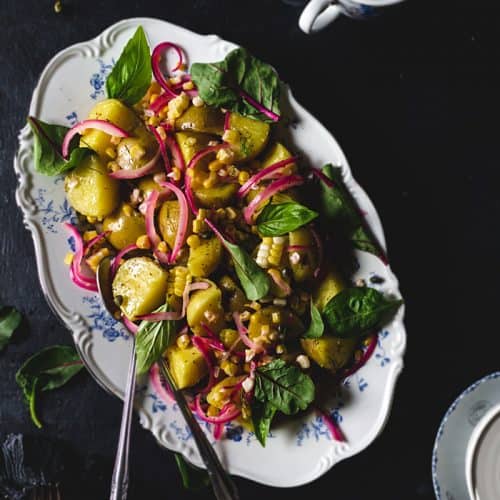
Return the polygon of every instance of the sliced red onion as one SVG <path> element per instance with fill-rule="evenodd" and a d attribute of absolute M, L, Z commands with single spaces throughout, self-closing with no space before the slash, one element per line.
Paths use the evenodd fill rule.
<path fill-rule="evenodd" d="M 198 394 L 194 401 L 195 412 L 200 419 L 206 422 L 214 424 L 224 424 L 229 422 L 235 419 L 241 414 L 241 410 L 234 405 L 233 404 L 231 410 L 227 409 L 224 415 L 220 415 L 212 417 L 207 416 L 203 410 L 201 406 L 201 396 L 202 395 Z"/>
<path fill-rule="evenodd" d="M 165 253 L 158 251 L 157 247 L 161 240 L 156 232 L 155 223 L 155 212 L 157 203 L 160 197 L 160 193 L 154 189 L 149 195 L 146 201 L 146 209 L 145 218 L 146 232 L 153 248 L 153 252 L 160 262 L 167 264 L 169 263 L 169 255 Z M 162 196 L 167 193 L 161 193 Z"/>
<path fill-rule="evenodd" d="M 175 400 L 174 396 L 168 387 L 163 383 L 161 379 L 159 365 L 156 363 L 152 365 L 149 373 L 151 382 L 153 387 L 163 401 L 167 403 L 170 403 Z"/>
<path fill-rule="evenodd" d="M 167 81 L 160 68 L 160 63 L 161 57 L 163 52 L 171 48 L 176 51 L 179 59 L 177 65 L 171 71 L 175 71 L 179 69 L 183 62 L 183 58 L 181 49 L 176 45 L 172 43 L 168 42 L 164 42 L 157 45 L 154 49 L 152 53 L 151 61 L 153 74 L 155 78 L 158 83 L 164 90 L 167 94 L 173 96 L 171 97 L 176 97 L 176 95 L 172 90 Z"/>
<path fill-rule="evenodd" d="M 360 359 L 350 368 L 343 373 L 342 372 L 341 378 L 342 380 L 350 376 L 356 372 L 367 363 L 367 362 L 372 356 L 377 344 L 378 338 L 378 334 L 376 333 L 371 335 L 369 343 L 367 347 L 364 351 Z"/>
<path fill-rule="evenodd" d="M 277 162 L 263 169 L 253 176 L 247 181 L 242 185 L 238 191 L 238 196 L 243 197 L 256 185 L 263 180 L 268 179 L 272 176 L 279 170 L 285 167 L 290 164 L 295 163 L 298 159 L 297 155 L 294 157 L 288 158 Z"/>
<path fill-rule="evenodd" d="M 224 124 L 223 128 L 224 132 L 230 129 L 230 118 L 231 114 L 229 110 L 225 112 L 224 119 Z"/>
<path fill-rule="evenodd" d="M 175 165 L 182 171 L 186 170 L 185 169 L 185 163 L 184 158 L 181 151 L 176 139 L 174 137 L 167 135 L 165 142 L 171 153 L 171 155 Z"/>
<path fill-rule="evenodd" d="M 269 274 L 274 282 L 286 296 L 290 295 L 292 292 L 292 290 L 288 282 L 283 279 L 278 271 L 277 273 L 269 273 Z"/>
<path fill-rule="evenodd" d="M 286 249 L 288 251 L 286 252 L 304 251 L 309 250 L 311 247 L 311 245 L 288 245 Z"/>
<path fill-rule="evenodd" d="M 185 241 L 188 228 L 189 217 L 188 208 L 188 203 L 185 195 L 179 188 L 172 183 L 166 182 L 160 182 L 161 186 L 170 190 L 176 195 L 179 205 L 179 211 L 178 228 L 172 251 L 169 258 L 169 263 L 174 263 Z"/>
<path fill-rule="evenodd" d="M 230 147 L 229 143 L 221 143 L 216 145 L 207 147 L 199 151 L 194 155 L 190 161 L 187 166 L 188 169 L 194 168 L 199 161 L 204 157 L 209 154 L 217 151 L 223 149 Z"/>
<path fill-rule="evenodd" d="M 167 93 L 165 93 L 158 96 L 158 97 L 150 106 L 149 110 L 150 110 L 155 114 L 156 114 L 162 110 L 168 103 L 168 102 L 174 98 L 175 94 L 172 95 Z"/>
<path fill-rule="evenodd" d="M 215 385 L 214 368 L 210 352 L 201 337 L 195 335 L 192 338 L 192 343 L 198 350 L 202 355 L 206 363 L 208 368 L 209 378 L 207 385 L 201 392 L 201 393 L 205 394 L 209 392 L 211 388 Z"/>
<path fill-rule="evenodd" d="M 224 426 L 223 424 L 214 424 L 213 434 L 216 441 L 220 440 L 222 437 Z M 222 411 L 219 413 L 222 414 Z"/>
<path fill-rule="evenodd" d="M 191 184 L 192 182 L 191 176 L 188 174 L 192 174 L 192 171 L 188 172 L 186 172 L 185 179 L 185 188 L 186 196 L 190 209 L 193 214 L 193 215 L 197 216 L 198 212 L 198 207 L 197 209 Z"/>
<path fill-rule="evenodd" d="M 134 335 L 137 333 L 139 327 L 132 321 L 127 317 L 124 314 L 122 317 L 122 321 L 128 330 Z"/>
<path fill-rule="evenodd" d="M 239 336 L 242 341 L 248 348 L 253 350 L 257 353 L 263 352 L 266 350 L 262 346 L 254 342 L 249 338 L 247 334 L 248 332 L 246 328 L 243 324 L 238 312 L 233 312 L 233 318 L 236 325 Z"/>
<path fill-rule="evenodd" d="M 167 173 L 167 174 L 171 171 L 171 167 L 170 162 L 165 144 L 165 142 L 160 135 L 154 126 L 150 125 L 149 124 L 148 128 L 152 134 L 153 134 L 159 145 L 159 149 L 161 153 L 164 163 L 165 169 Z"/>
<path fill-rule="evenodd" d="M 208 346 L 214 349 L 223 352 L 227 351 L 224 345 L 218 338 L 215 334 L 206 324 L 202 322 L 201 325 L 204 331 L 207 333 L 208 337 L 200 337 L 204 339 Z"/>
<path fill-rule="evenodd" d="M 266 201 L 278 192 L 286 190 L 303 183 L 304 181 L 303 177 L 296 175 L 290 175 L 281 178 L 273 182 L 262 191 L 256 195 L 247 207 L 243 211 L 245 220 L 248 224 L 252 224 L 252 217 L 259 205 Z"/>
<path fill-rule="evenodd" d="M 316 168 L 311 168 L 311 170 L 312 174 L 322 181 L 327 187 L 332 188 L 335 186 L 334 182 L 320 170 Z"/>
<path fill-rule="evenodd" d="M 318 252 L 318 264 L 316 268 L 313 273 L 313 274 L 316 279 L 319 275 L 321 271 L 321 267 L 323 263 L 323 244 L 319 235 L 315 229 L 311 227 L 311 231 L 316 243 Z"/>
<path fill-rule="evenodd" d="M 220 231 L 209 219 L 205 218 L 204 221 L 219 239 L 223 245 L 224 246 L 226 247 L 226 240 L 232 243 L 235 243 L 228 237 L 223 235 Z"/>
<path fill-rule="evenodd" d="M 110 232 L 111 231 L 106 231 L 97 235 L 89 241 L 88 241 L 86 245 L 84 245 L 84 249 L 83 253 L 85 254 L 95 245 L 99 242 L 103 240 Z"/>
<path fill-rule="evenodd" d="M 275 122 L 279 121 L 280 117 L 279 115 L 270 110 L 254 99 L 247 93 L 241 89 L 239 89 L 239 95 L 253 107 L 273 121 Z"/>
<path fill-rule="evenodd" d="M 317 410 L 321 417 L 324 423 L 329 430 L 334 440 L 342 442 L 346 441 L 345 437 L 337 423 L 329 414 L 329 413 L 325 411 L 318 408 Z"/>
<path fill-rule="evenodd" d="M 117 179 L 136 179 L 144 176 L 149 174 L 153 172 L 157 164 L 161 151 L 159 147 L 157 151 L 151 160 L 139 168 L 133 169 L 121 169 L 117 171 L 108 173 L 109 177 Z"/>
<path fill-rule="evenodd" d="M 112 277 L 114 276 L 121 262 L 121 260 L 124 256 L 125 255 L 131 251 L 138 249 L 137 245 L 136 244 L 132 244 L 125 247 L 117 254 L 113 260 L 110 271 Z"/>
<path fill-rule="evenodd" d="M 67 159 L 69 155 L 69 148 L 71 141 L 76 134 L 81 134 L 88 129 L 95 129 L 100 130 L 112 136 L 121 137 L 129 137 L 129 133 L 119 127 L 108 121 L 102 120 L 93 119 L 87 120 L 78 123 L 67 132 L 63 140 L 62 147 L 62 154 L 65 159 Z"/>

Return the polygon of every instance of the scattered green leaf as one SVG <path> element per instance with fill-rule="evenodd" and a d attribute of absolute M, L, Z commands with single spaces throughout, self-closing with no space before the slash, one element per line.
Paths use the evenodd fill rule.
<path fill-rule="evenodd" d="M 171 320 L 155 321 L 149 321 L 143 320 L 140 325 L 135 338 L 136 348 L 136 366 L 138 374 L 146 373 L 170 345 L 173 341 L 178 330 L 178 321 Z M 169 304 L 165 303 L 153 312 L 167 312 L 171 310 Z"/>
<path fill-rule="evenodd" d="M 269 65 L 254 57 L 243 48 L 239 48 L 230 52 L 223 61 L 211 63 L 194 63 L 191 67 L 191 76 L 198 89 L 200 96 L 209 106 L 220 107 L 254 118 L 268 122 L 272 120 L 262 113 L 246 99 L 242 96 L 246 94 L 263 106 L 277 115 L 280 115 L 279 101 L 280 93 L 280 81 L 274 69 Z"/>
<path fill-rule="evenodd" d="M 70 144 L 70 153 L 68 161 L 62 157 L 61 148 L 64 137 L 69 130 L 67 127 L 56 125 L 46 123 L 33 117 L 28 117 L 28 123 L 34 134 L 34 150 L 33 148 L 35 170 L 43 175 L 52 176 L 61 174 L 77 166 L 91 150 L 87 148 L 78 147 L 80 136 L 77 134 L 72 140 Z"/>
<path fill-rule="evenodd" d="M 0 305 L 0 351 L 7 345 L 16 329 L 17 329 L 21 321 L 22 317 L 18 311 L 11 307 L 6 307 L 2 308 Z"/>
<path fill-rule="evenodd" d="M 254 428 L 254 432 L 256 437 L 262 446 L 265 447 L 267 437 L 269 434 L 272 421 L 277 410 L 270 403 L 261 403 L 255 399 L 252 403 L 252 420 Z"/>
<path fill-rule="evenodd" d="M 208 473 L 204 470 L 196 468 L 188 463 L 179 453 L 173 453 L 179 470 L 184 488 L 193 491 L 199 491 L 209 486 L 210 480 Z"/>
<path fill-rule="evenodd" d="M 266 205 L 257 218 L 257 227 L 260 234 L 267 237 L 280 236 L 296 230 L 318 217 L 318 213 L 296 202 L 288 202 L 290 203 L 270 204 Z"/>
<path fill-rule="evenodd" d="M 383 294 L 373 288 L 361 287 L 346 288 L 340 292 L 331 299 L 325 306 L 323 310 L 323 316 L 328 324 L 334 335 L 342 338 L 358 336 L 380 325 L 396 312 L 396 311 L 403 302 L 402 300 L 386 298 Z"/>
<path fill-rule="evenodd" d="M 106 88 L 108 97 L 118 99 L 131 106 L 137 103 L 146 93 L 151 83 L 152 78 L 151 59 L 150 49 L 143 29 L 140 25 L 133 36 L 128 42 L 106 80 Z"/>
<path fill-rule="evenodd" d="M 323 335 L 325 327 L 324 326 L 323 320 L 319 311 L 317 307 L 313 303 L 311 298 L 310 308 L 311 316 L 311 321 L 307 330 L 302 337 L 305 338 L 319 338 Z"/>
<path fill-rule="evenodd" d="M 16 382 L 22 390 L 27 404 L 29 408 L 31 417 L 36 426 L 41 429 L 42 425 L 36 414 L 36 397 L 39 391 L 49 391 L 60 387 L 66 383 L 83 368 L 83 364 L 78 355 L 74 347 L 69 346 L 55 345 L 43 349 L 26 360 L 16 373 Z"/>

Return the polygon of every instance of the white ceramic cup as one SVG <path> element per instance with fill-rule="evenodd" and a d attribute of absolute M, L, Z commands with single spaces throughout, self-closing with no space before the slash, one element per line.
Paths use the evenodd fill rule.
<path fill-rule="evenodd" d="M 310 0 L 303 11 L 299 19 L 299 26 L 307 34 L 316 32 L 321 30 L 331 23 L 341 14 L 358 19 L 365 19 L 378 14 L 386 7 L 404 1 L 402 0 Z"/>
<path fill-rule="evenodd" d="M 500 405 L 496 405 L 488 410 L 477 424 L 472 433 L 467 446 L 465 465 L 465 473 L 468 492 L 471 500 L 485 500 L 498 499 L 500 492 L 500 472 L 497 467 L 500 462 L 500 437 L 499 433 L 500 423 Z"/>

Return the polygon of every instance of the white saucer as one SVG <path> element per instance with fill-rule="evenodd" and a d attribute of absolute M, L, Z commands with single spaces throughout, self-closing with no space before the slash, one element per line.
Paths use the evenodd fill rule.
<path fill-rule="evenodd" d="M 435 494 L 438 500 L 469 500 L 469 496 L 465 472 L 466 468 L 466 456 L 468 443 L 476 426 L 488 411 L 500 403 L 500 372 L 495 372 L 481 379 L 470 386 L 455 400 L 447 411 L 441 423 L 435 440 L 432 458 L 432 476 Z"/>

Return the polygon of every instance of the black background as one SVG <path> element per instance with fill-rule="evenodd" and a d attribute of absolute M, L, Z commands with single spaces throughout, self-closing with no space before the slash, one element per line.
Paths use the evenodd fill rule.
<path fill-rule="evenodd" d="M 68 499 L 106 499 L 122 404 L 106 393 L 85 373 L 58 391 L 44 395 L 39 408 L 46 427 L 40 432 L 32 426 L 13 375 L 25 357 L 47 345 L 70 342 L 70 337 L 46 305 L 37 279 L 33 246 L 14 201 L 16 181 L 12 166 L 17 131 L 23 126 L 33 88 L 48 59 L 68 45 L 94 37 L 118 19 L 136 16 L 159 17 L 202 33 L 215 33 L 242 45 L 277 68 L 283 80 L 290 82 L 298 100 L 331 130 L 343 148 L 357 179 L 372 197 L 384 224 L 392 266 L 399 278 L 407 306 L 408 348 L 391 415 L 383 433 L 365 452 L 339 465 L 313 484 L 291 490 L 276 490 L 238 479 L 242 498 L 275 498 L 302 499 L 305 495 L 344 499 L 396 499 L 433 498 L 429 460 L 436 431 L 446 407 L 463 388 L 484 375 L 498 369 L 498 295 L 500 239 L 497 232 L 500 213 L 498 170 L 500 11 L 495 1 L 410 2 L 371 22 L 357 22 L 344 18 L 317 36 L 305 36 L 297 27 L 299 10 L 278 0 L 170 0 L 140 1 L 125 0 L 87 1 L 65 0 L 62 14 L 54 14 L 51 0 L 0 0 L 0 299 L 22 310 L 26 319 L 14 342 L 0 356 L 0 435 L 13 431 L 54 440 L 64 449 L 66 476 L 73 487 Z M 158 447 L 151 435 L 134 424 L 130 499 L 192 498 L 182 490 L 172 456 Z"/>

